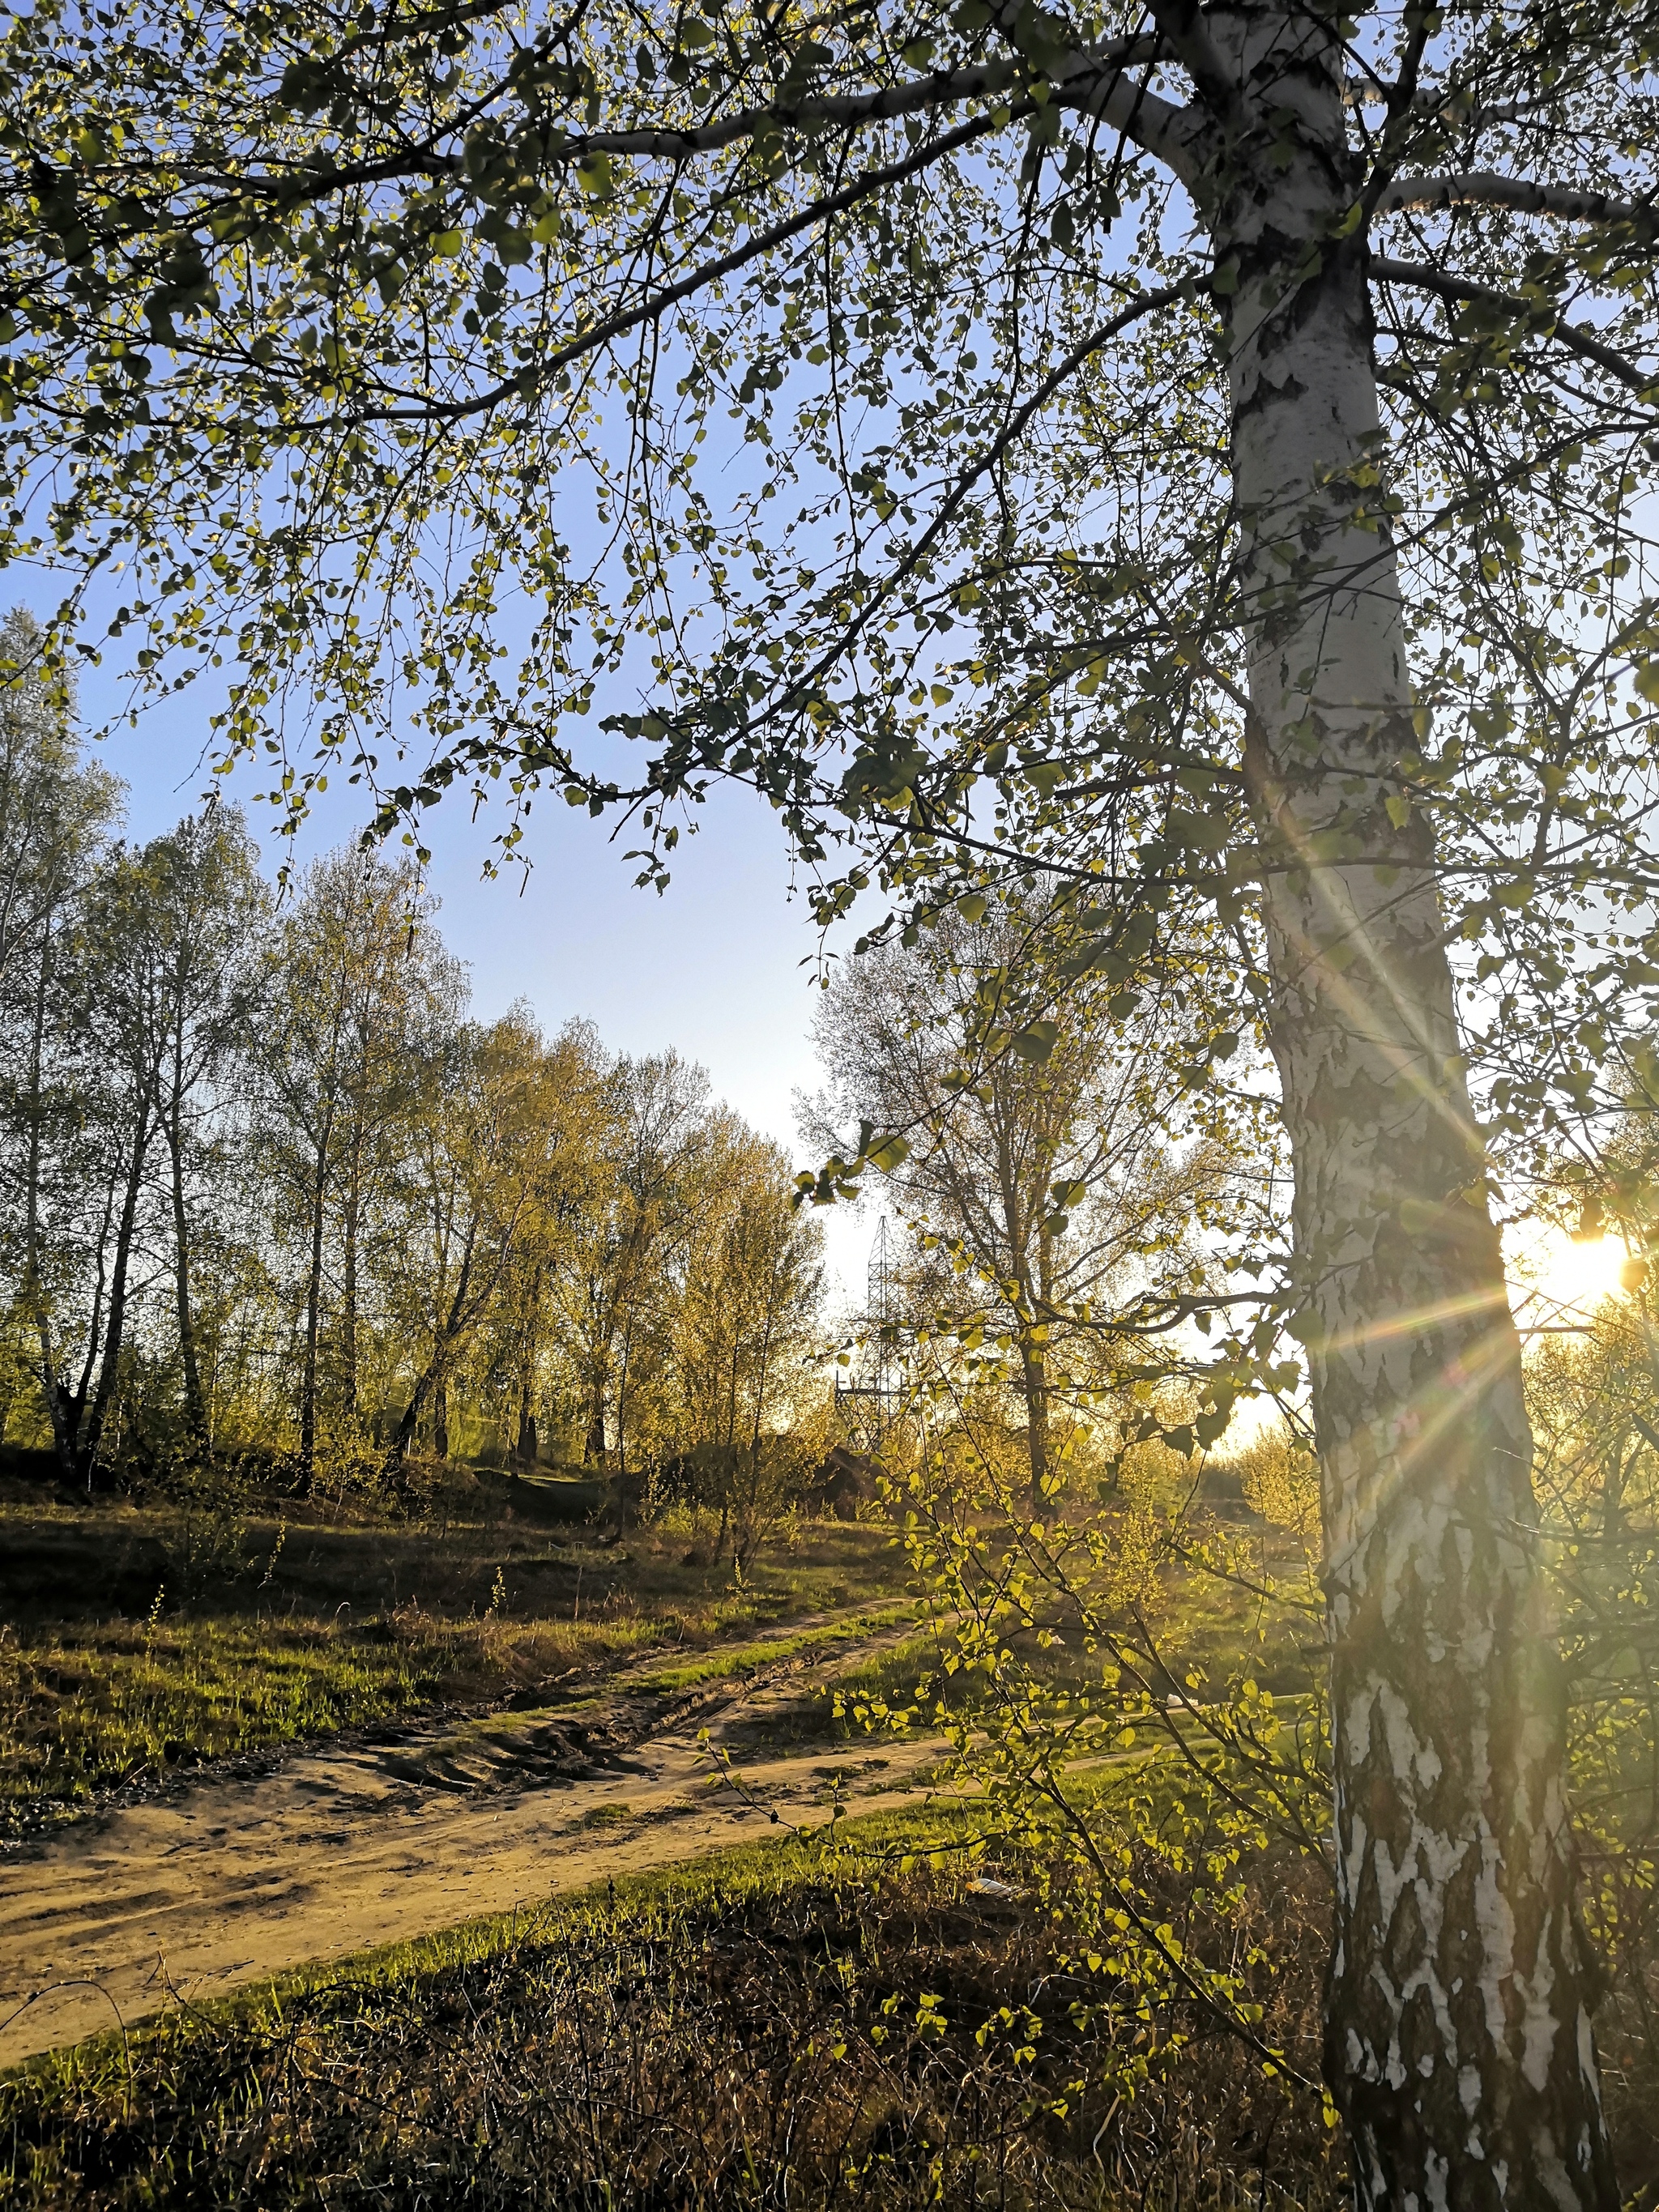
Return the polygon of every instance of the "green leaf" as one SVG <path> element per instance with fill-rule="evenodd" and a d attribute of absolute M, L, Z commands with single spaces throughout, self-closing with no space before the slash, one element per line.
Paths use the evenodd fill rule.
<path fill-rule="evenodd" d="M 1058 1037 L 1058 1026 L 1053 1020 L 1042 1019 L 1034 1023 L 1011 1039 L 1011 1048 L 1018 1056 L 1031 1064 L 1043 1064 L 1050 1058 Z"/>
<path fill-rule="evenodd" d="M 911 1148 L 907 1139 L 901 1135 L 892 1134 L 881 1139 L 868 1148 L 866 1156 L 872 1164 L 884 1172 L 893 1173 L 908 1156 Z"/>

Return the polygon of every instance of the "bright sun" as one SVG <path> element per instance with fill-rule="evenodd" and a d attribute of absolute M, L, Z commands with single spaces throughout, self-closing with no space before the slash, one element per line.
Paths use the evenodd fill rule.
<path fill-rule="evenodd" d="M 1509 1271 L 1528 1318 L 1547 1322 L 1557 1310 L 1571 1321 L 1588 1319 L 1600 1304 L 1632 1286 L 1629 1277 L 1638 1266 L 1621 1239 L 1609 1236 L 1580 1242 L 1557 1227 L 1523 1226 L 1509 1239 Z"/>

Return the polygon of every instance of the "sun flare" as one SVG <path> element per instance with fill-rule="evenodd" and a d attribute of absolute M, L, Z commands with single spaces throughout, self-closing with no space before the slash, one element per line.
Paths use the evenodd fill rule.
<path fill-rule="evenodd" d="M 1644 1263 L 1633 1258 L 1621 1238 L 1607 1236 L 1580 1240 L 1553 1226 L 1528 1228 L 1515 1238 L 1508 1258 L 1518 1303 L 1537 1310 L 1536 1318 L 1542 1322 L 1557 1311 L 1571 1321 L 1587 1320 L 1603 1303 L 1635 1287 L 1632 1277 Z"/>

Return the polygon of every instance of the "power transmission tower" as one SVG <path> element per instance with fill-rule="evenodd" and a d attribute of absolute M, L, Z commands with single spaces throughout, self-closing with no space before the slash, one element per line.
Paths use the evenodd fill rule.
<path fill-rule="evenodd" d="M 878 1451 L 897 1414 L 901 1391 L 898 1350 L 898 1304 L 894 1248 L 885 1215 L 878 1222 L 866 1269 L 866 1308 L 863 1338 L 854 1380 L 835 1386 L 836 1407 L 851 1439 L 860 1450 Z"/>

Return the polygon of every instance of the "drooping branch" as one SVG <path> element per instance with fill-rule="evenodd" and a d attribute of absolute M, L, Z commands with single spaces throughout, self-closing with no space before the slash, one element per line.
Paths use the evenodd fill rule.
<path fill-rule="evenodd" d="M 919 568 L 974 489 L 1022 438 L 1035 418 L 1084 363 L 1111 340 L 1145 317 L 1188 295 L 1179 284 L 1139 295 L 1107 322 L 1086 336 L 1042 380 L 986 448 L 961 472 L 922 534 L 838 637 L 834 646 L 796 684 L 772 711 L 772 719 L 811 695 L 834 663 L 842 658 L 908 576 Z M 763 718 L 757 716 L 745 726 L 757 727 Z"/>
<path fill-rule="evenodd" d="M 514 396 L 532 393 L 562 368 L 641 325 L 658 321 L 676 305 L 770 252 L 802 232 L 923 169 L 934 161 L 1000 127 L 996 117 L 981 114 L 896 162 L 866 172 L 836 192 L 817 198 L 785 220 L 656 290 L 631 307 L 605 318 L 550 352 L 532 370 L 465 400 L 362 410 L 360 421 L 455 422 L 485 413 Z M 1029 100 L 1011 112 L 1030 112 Z"/>
<path fill-rule="evenodd" d="M 1382 281 L 1427 291 L 1449 301 L 1486 306 L 1528 320 L 1539 316 L 1540 302 L 1425 267 L 1383 256 L 1372 256 L 1369 265 L 1372 275 Z M 1646 373 L 1626 356 L 1582 326 L 1559 319 L 1539 323 L 1539 335 L 1553 337 L 1571 350 L 1596 362 L 1632 391 L 1646 397 L 1659 387 L 1659 371 Z"/>

